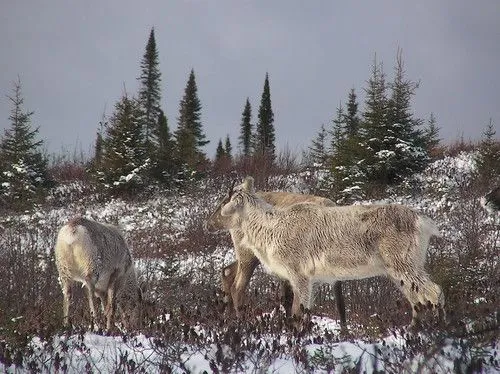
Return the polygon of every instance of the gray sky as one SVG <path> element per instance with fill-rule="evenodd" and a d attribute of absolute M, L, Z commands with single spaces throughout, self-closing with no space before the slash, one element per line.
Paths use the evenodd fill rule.
<path fill-rule="evenodd" d="M 229 134 L 235 149 L 245 98 L 250 97 L 255 123 L 266 71 L 270 74 L 271 98 L 274 112 L 277 145 L 299 153 L 308 146 L 322 124 L 330 124 L 339 102 L 345 102 L 350 88 L 355 87 L 362 109 L 363 93 L 375 52 L 390 80 L 398 46 L 402 48 L 408 78 L 422 81 L 413 104 L 417 116 L 427 119 L 431 111 L 436 114 L 442 140 L 453 141 L 463 135 L 465 139 L 479 139 L 491 117 L 499 136 L 500 129 L 500 0 L 351 1 L 321 1 L 275 0 L 271 1 L 203 0 L 182 1 L 66 0 L 1 0 L 0 5 L 0 131 L 8 125 L 9 103 L 5 95 L 11 94 L 12 83 L 20 76 L 27 109 L 34 110 L 33 123 L 37 125 L 49 151 L 59 153 L 63 148 L 72 153 L 78 147 L 87 153 L 91 148 L 103 109 L 109 116 L 125 85 L 129 93 L 137 92 L 140 60 L 143 55 L 150 30 L 154 25 L 162 76 L 162 106 L 168 116 L 170 128 L 175 130 L 179 104 L 191 67 L 195 70 L 205 133 L 211 142 L 204 150 L 213 158 L 218 140 Z"/>

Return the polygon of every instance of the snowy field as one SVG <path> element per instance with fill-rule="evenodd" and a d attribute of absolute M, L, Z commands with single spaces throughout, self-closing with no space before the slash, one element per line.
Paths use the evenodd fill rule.
<path fill-rule="evenodd" d="M 0 348 L 0 372 L 13 373 L 38 372 L 50 373 L 168 372 L 182 373 L 217 372 L 315 373 L 340 372 L 409 372 L 442 373 L 461 372 L 477 357 L 485 357 L 480 371 L 493 373 L 499 370 L 498 355 L 500 340 L 498 336 L 485 345 L 468 344 L 468 337 L 447 336 L 441 331 L 409 334 L 402 325 L 375 335 L 359 337 L 354 333 L 367 328 L 362 324 L 350 325 L 351 334 L 341 334 L 337 320 L 321 312 L 312 316 L 313 330 L 298 335 L 284 328 L 277 334 L 276 329 L 242 328 L 238 343 L 223 341 L 229 330 L 201 318 L 186 322 L 192 338 L 185 337 L 182 319 L 177 319 L 179 339 L 174 340 L 175 333 L 162 340 L 161 334 L 146 331 L 108 336 L 85 329 L 69 333 L 62 331 L 50 336 L 30 336 L 21 363 L 8 362 L 5 357 L 7 342 Z M 40 254 L 37 271 L 41 276 L 54 277 L 50 262 L 55 230 L 77 213 L 100 221 L 119 224 L 136 254 L 136 264 L 150 284 L 167 283 L 172 279 L 189 279 L 189 284 L 179 283 L 181 287 L 189 287 L 217 282 L 219 269 L 233 261 L 234 253 L 227 241 L 205 247 L 202 241 L 195 241 L 201 215 L 205 217 L 217 199 L 217 195 L 200 205 L 200 196 L 157 196 L 134 205 L 118 199 L 84 204 L 72 201 L 66 206 L 19 216 L 5 217 L 0 222 L 1 236 L 0 248 L 13 245 L 17 248 L 34 251 Z M 474 170 L 473 157 L 468 153 L 434 162 L 425 172 L 408 182 L 408 189 L 383 201 L 406 204 L 434 218 L 443 234 L 444 241 L 431 247 L 430 251 L 454 255 L 456 241 L 471 222 L 456 220 L 456 210 L 478 208 L 478 200 L 462 201 L 457 196 L 457 191 Z M 495 227 L 482 236 L 482 245 L 497 250 L 500 246 L 497 223 L 479 208 L 477 222 L 485 227 Z M 155 324 L 168 330 L 175 330 L 169 311 L 156 315 Z M 474 297 L 474 303 L 492 306 L 492 317 L 499 302 L 490 300 L 485 290 Z M 156 299 L 164 297 L 179 298 L 179 294 L 165 295 L 162 287 L 149 287 L 149 296 Z M 304 185 L 300 176 L 288 180 L 289 190 L 304 191 Z M 259 320 L 274 320 L 276 312 L 264 311 L 256 317 L 255 325 L 259 327 Z M 76 186 L 66 186 L 52 194 L 60 198 L 69 195 Z M 478 267 L 492 267 L 498 270 L 498 256 L 491 262 L 478 263 Z M 29 236 L 11 227 L 35 227 Z M 473 321 L 465 321 L 465 331 L 472 330 Z M 54 300 L 60 300 L 59 288 L 53 291 Z M 168 257 L 164 257 L 173 246 L 177 249 Z M 54 302 L 56 308 L 60 308 L 60 302 Z M 5 335 L 0 328 L 0 338 Z M 188 239 L 187 232 L 194 233 Z"/>
<path fill-rule="evenodd" d="M 47 343 L 34 338 L 31 344 L 33 359 L 43 365 L 43 372 L 51 373 L 60 370 L 70 373 L 80 373 L 88 371 L 104 373 L 137 371 L 152 372 L 160 372 L 166 357 L 171 370 L 178 373 L 190 372 L 197 373 L 214 371 L 210 363 L 216 361 L 218 355 L 231 356 L 236 353 L 229 348 L 208 343 L 199 348 L 185 343 L 168 347 L 159 347 L 153 339 L 140 334 L 126 339 L 118 336 L 109 337 L 88 332 L 78 336 L 58 336 L 54 338 L 52 347 L 48 350 Z M 376 343 L 366 343 L 361 340 L 347 341 L 326 344 L 310 343 L 303 344 L 301 348 L 310 357 L 310 361 L 314 368 L 309 370 L 302 365 L 298 364 L 286 354 L 276 355 L 271 354 L 269 346 L 274 339 L 270 336 L 262 337 L 256 345 L 258 349 L 247 354 L 234 371 L 243 373 L 258 372 L 281 373 L 306 372 L 341 372 L 345 370 L 360 370 L 369 373 L 376 372 L 400 372 L 449 373 L 454 372 L 456 359 L 463 356 L 464 351 L 450 340 L 442 346 L 439 353 L 431 356 L 417 355 L 410 359 L 405 359 L 406 351 L 406 340 L 398 331 Z M 314 317 L 315 329 L 331 331 L 335 334 L 340 330 L 338 324 L 331 319 Z M 3 369 L 7 372 L 25 372 L 12 367 Z M 497 342 L 491 346 L 491 352 L 500 348 Z M 315 360 L 324 364 L 314 367 Z M 65 356 L 71 359 L 57 359 Z"/>

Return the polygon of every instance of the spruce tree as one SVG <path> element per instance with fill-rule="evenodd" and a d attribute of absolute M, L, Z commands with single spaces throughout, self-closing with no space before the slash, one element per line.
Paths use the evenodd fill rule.
<path fill-rule="evenodd" d="M 178 122 L 178 126 L 175 132 L 174 136 L 176 143 L 176 152 L 175 157 L 178 167 L 187 171 L 193 171 L 199 169 L 201 164 L 206 161 L 206 155 L 200 148 L 209 143 L 203 131 L 201 120 L 201 104 L 198 96 L 194 70 L 191 70 L 190 75 L 185 90 L 184 95 L 180 103 Z"/>
<path fill-rule="evenodd" d="M 155 158 L 156 160 L 153 170 L 153 174 L 156 179 L 163 183 L 170 184 L 171 179 L 174 172 L 174 160 L 173 162 L 174 154 L 175 144 L 169 127 L 167 117 L 161 109 L 157 120 L 158 124 L 158 150 Z"/>
<path fill-rule="evenodd" d="M 366 172 L 368 177 L 371 181 L 384 184 L 387 183 L 387 177 L 384 169 L 381 165 L 381 160 L 383 165 L 385 160 L 380 159 L 385 158 L 392 154 L 386 152 L 386 148 L 384 143 L 385 137 L 388 133 L 387 128 L 387 90 L 383 65 L 377 61 L 375 55 L 372 67 L 372 74 L 367 83 L 367 88 L 365 88 L 365 106 L 363 114 L 363 137 L 362 142 L 366 155 Z"/>
<path fill-rule="evenodd" d="M 346 115 L 345 117 L 344 108 L 341 102 L 336 109 L 336 117 L 332 121 L 333 126 L 332 127 L 331 136 L 332 134 L 330 147 L 332 156 L 332 160 L 339 159 L 343 141 L 345 138 L 345 121 Z"/>
<path fill-rule="evenodd" d="M 382 64 L 377 62 L 376 57 L 372 66 L 372 75 L 368 81 L 364 111 L 361 131 L 364 157 L 367 176 L 371 183 L 376 186 L 381 186 L 399 183 L 403 178 L 423 169 L 428 162 L 429 158 L 427 153 L 425 132 L 420 129 L 422 121 L 413 117 L 411 106 L 411 100 L 415 94 L 418 84 L 406 78 L 401 50 L 398 49 L 395 68 L 394 80 L 387 86 Z M 387 88 L 391 89 L 391 96 L 387 97 Z"/>
<path fill-rule="evenodd" d="M 224 150 L 225 154 L 228 159 L 228 160 L 232 160 L 232 146 L 230 140 L 229 135 L 226 135 Z"/>
<path fill-rule="evenodd" d="M 230 143 L 229 136 L 226 136 L 224 143 L 220 138 L 217 146 L 215 158 L 213 168 L 216 174 L 221 175 L 226 175 L 230 170 L 232 166 L 232 159 L 231 155 L 232 147 Z"/>
<path fill-rule="evenodd" d="M 312 144 L 308 148 L 309 152 L 308 153 L 309 162 L 314 165 L 322 167 L 326 167 L 329 159 L 328 150 L 327 152 L 328 133 L 323 123 L 316 137 L 312 140 Z"/>
<path fill-rule="evenodd" d="M 273 161 L 275 157 L 275 131 L 273 123 L 274 123 L 274 114 L 272 108 L 268 73 L 266 73 L 265 81 L 258 114 L 258 121 L 256 129 L 256 139 L 255 150 L 257 155 L 270 157 L 270 160 Z"/>
<path fill-rule="evenodd" d="M 115 110 L 110 119 L 106 128 L 106 132 L 103 144 L 103 150 L 100 174 L 101 180 L 108 186 L 119 190 L 130 191 L 144 184 L 148 165 L 146 154 L 145 144 L 141 118 L 142 114 L 139 102 L 134 98 L 129 98 L 126 92 L 122 97 L 115 105 Z"/>
<path fill-rule="evenodd" d="M 241 149 L 242 156 L 247 157 L 251 155 L 252 147 L 252 135 L 253 127 L 251 121 L 252 114 L 251 105 L 247 97 L 244 109 L 242 113 L 242 118 L 240 128 L 239 145 Z"/>
<path fill-rule="evenodd" d="M 100 169 L 101 164 L 102 160 L 103 148 L 103 129 L 107 126 L 107 122 L 105 122 L 103 117 L 103 120 L 99 122 L 99 125 L 97 130 L 95 143 L 94 146 L 94 155 L 90 163 L 90 170 L 92 171 L 96 171 Z"/>
<path fill-rule="evenodd" d="M 483 185 L 488 185 L 497 178 L 500 173 L 500 143 L 495 138 L 496 132 L 494 128 L 492 119 L 490 119 L 488 124 L 482 135 L 482 139 L 479 148 L 479 153 L 476 160 L 477 164 L 477 168 Z"/>
<path fill-rule="evenodd" d="M 395 74 L 393 81 L 389 85 L 391 92 L 391 96 L 388 101 L 387 120 L 389 124 L 393 126 L 394 136 L 400 135 L 405 136 L 413 131 L 414 122 L 411 110 L 411 99 L 415 94 L 415 90 L 419 87 L 418 83 L 407 79 L 402 56 L 402 50 L 398 49 L 396 57 Z M 394 124 L 399 124 L 395 128 Z"/>
<path fill-rule="evenodd" d="M 225 150 L 221 139 L 220 138 L 216 149 L 215 160 L 216 163 L 222 161 L 225 156 Z"/>
<path fill-rule="evenodd" d="M 34 111 L 25 111 L 20 78 L 14 84 L 12 96 L 7 96 L 12 105 L 11 112 L 8 118 L 10 122 L 10 127 L 6 128 L 0 143 L 0 195 L 10 208 L 25 208 L 37 200 L 44 191 L 44 187 L 48 187 L 50 183 L 47 170 L 47 160 L 41 150 L 44 141 L 37 139 L 39 128 L 31 126 L 31 118 Z"/>
<path fill-rule="evenodd" d="M 394 79 L 389 86 L 391 90 L 391 96 L 388 101 L 387 110 L 387 133 L 384 138 L 385 149 L 390 151 L 392 156 L 387 159 L 384 166 L 388 183 L 398 183 L 405 177 L 422 170 L 427 164 L 429 159 L 427 151 L 425 132 L 420 129 L 423 120 L 413 117 L 411 105 L 411 101 L 414 96 L 419 84 L 407 78 L 402 57 L 402 50 L 398 49 L 396 58 L 395 73 Z"/>
<path fill-rule="evenodd" d="M 341 103 L 336 111 L 336 116 L 333 121 L 332 142 L 331 175 L 330 190 L 336 194 L 338 201 L 345 203 L 349 203 L 364 198 L 363 190 L 365 182 L 366 174 L 363 168 L 363 151 L 360 145 L 360 139 L 356 97 L 351 89 L 348 99 L 348 113 L 345 114 Z"/>
<path fill-rule="evenodd" d="M 375 56 L 372 66 L 372 74 L 367 83 L 365 103 L 362 125 L 362 139 L 363 151 L 365 158 L 365 172 L 370 183 L 375 186 L 386 185 L 390 183 L 392 170 L 388 167 L 394 156 L 393 150 L 395 137 L 392 134 L 392 130 L 390 129 L 388 107 L 387 86 L 383 69 L 383 64 L 378 62 Z"/>
<path fill-rule="evenodd" d="M 352 88 L 349 93 L 348 97 L 347 106 L 347 112 L 345 116 L 345 128 L 346 136 L 350 137 L 358 135 L 360 124 L 360 120 L 358 112 L 358 105 L 356 93 L 354 88 Z"/>
<path fill-rule="evenodd" d="M 160 114 L 161 88 L 160 86 L 161 80 L 161 73 L 159 69 L 159 58 L 155 38 L 154 28 L 152 27 L 143 57 L 140 64 L 141 70 L 141 74 L 138 79 L 140 83 L 138 98 L 143 115 L 142 122 L 145 146 L 148 153 L 147 156 L 154 160 L 153 156 L 157 154 L 159 130 L 157 121 Z"/>
<path fill-rule="evenodd" d="M 437 122 L 434 113 L 431 113 L 428 122 L 428 126 L 424 131 L 425 145 L 428 153 L 431 158 L 436 158 L 437 156 L 438 147 L 440 142 L 439 135 L 439 127 L 437 126 Z"/>

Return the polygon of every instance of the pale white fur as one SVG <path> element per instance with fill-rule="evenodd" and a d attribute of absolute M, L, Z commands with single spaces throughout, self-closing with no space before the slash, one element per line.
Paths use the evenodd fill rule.
<path fill-rule="evenodd" d="M 231 228 L 238 228 L 243 234 L 242 244 L 251 249 L 260 261 L 275 274 L 290 281 L 295 295 L 292 311 L 295 315 L 300 313 L 300 304 L 310 308 L 312 283 L 319 281 L 334 282 L 338 280 L 359 279 L 383 275 L 391 278 L 404 294 L 412 306 L 414 324 L 417 317 L 417 305 L 430 303 L 439 307 L 444 318 L 444 297 L 439 286 L 430 280 L 424 268 L 427 249 L 431 236 L 439 236 L 439 230 L 431 219 L 421 215 L 402 205 L 385 205 L 328 207 L 305 203 L 296 204 L 285 208 L 272 207 L 256 195 L 253 189 L 253 179 L 246 178 L 246 188 L 233 194 L 231 200 L 221 208 L 221 215 L 230 218 Z"/>
<path fill-rule="evenodd" d="M 129 312 L 134 314 L 135 323 L 140 323 L 142 294 L 138 285 L 136 273 L 130 251 L 121 233 L 117 227 L 111 225 L 99 223 L 82 217 L 76 217 L 60 228 L 56 241 L 55 250 L 56 265 L 63 294 L 63 314 L 64 324 L 68 323 L 71 292 L 71 283 L 75 281 L 80 282 L 87 288 L 89 305 L 92 316 L 96 318 L 96 311 L 94 303 L 94 295 L 100 298 L 107 319 L 106 324 L 107 329 L 111 328 L 117 302 L 122 315 Z"/>

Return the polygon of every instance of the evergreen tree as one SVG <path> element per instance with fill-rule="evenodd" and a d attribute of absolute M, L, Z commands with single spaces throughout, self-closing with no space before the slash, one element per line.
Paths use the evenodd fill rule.
<path fill-rule="evenodd" d="M 396 58 L 395 75 L 393 82 L 389 84 L 391 91 L 391 97 L 388 101 L 387 114 L 389 125 L 399 124 L 395 128 L 393 126 L 394 136 L 411 134 L 414 130 L 414 122 L 411 110 L 411 99 L 415 94 L 415 90 L 418 88 L 419 84 L 406 78 L 403 59 L 402 56 L 402 50 L 398 49 Z"/>
<path fill-rule="evenodd" d="M 247 98 L 244 109 L 242 113 L 242 118 L 240 128 L 239 144 L 241 148 L 243 157 L 247 157 L 251 155 L 252 147 L 252 127 L 251 119 L 252 115 L 251 110 L 251 105 L 248 98 Z"/>
<path fill-rule="evenodd" d="M 439 135 L 439 129 L 436 123 L 436 118 L 432 112 L 428 121 L 428 125 L 425 130 L 424 135 L 427 152 L 431 157 L 435 158 L 437 155 L 437 150 L 440 142 Z"/>
<path fill-rule="evenodd" d="M 358 135 L 360 124 L 360 119 L 358 113 L 358 106 L 357 97 L 354 88 L 352 88 L 348 95 L 347 108 L 347 112 L 345 116 L 345 131 L 347 137 L 352 137 Z"/>
<path fill-rule="evenodd" d="M 159 130 L 157 126 L 160 113 L 161 89 L 160 85 L 161 81 L 161 73 L 159 69 L 159 58 L 155 38 L 154 28 L 152 28 L 140 66 L 141 68 L 141 74 L 139 78 L 140 84 L 138 99 L 143 114 L 142 123 L 144 134 L 144 139 L 149 158 L 154 159 L 152 156 L 156 154 L 158 146 L 158 142 Z"/>
<path fill-rule="evenodd" d="M 385 75 L 382 64 L 378 62 L 375 55 L 372 67 L 372 74 L 367 83 L 367 88 L 365 88 L 365 108 L 363 114 L 363 137 L 362 141 L 366 157 L 366 171 L 368 178 L 375 182 L 386 183 L 386 178 L 385 171 L 380 166 L 380 158 L 390 156 L 385 147 L 384 140 L 387 133 L 387 100 Z"/>
<path fill-rule="evenodd" d="M 95 148 L 94 159 L 97 165 L 101 165 L 100 164 L 102 157 L 103 140 L 102 133 L 102 128 L 100 128 L 97 133 L 95 145 Z"/>
<path fill-rule="evenodd" d="M 192 69 L 185 89 L 184 95 L 180 103 L 178 122 L 178 126 L 175 132 L 174 136 L 176 143 L 176 152 L 175 157 L 178 167 L 186 171 L 199 169 L 202 163 L 206 162 L 206 156 L 200 148 L 209 143 L 203 131 L 201 120 L 201 104 L 197 94 L 197 88 L 194 71 Z"/>
<path fill-rule="evenodd" d="M 331 174 L 330 189 L 337 197 L 340 202 L 347 203 L 362 199 L 364 196 L 362 192 L 366 177 L 363 167 L 363 155 L 362 150 L 359 145 L 360 141 L 359 128 L 356 97 L 352 89 L 349 94 L 348 103 L 348 113 L 345 114 L 341 103 L 336 111 L 336 117 L 333 121 L 332 142 Z"/>
<path fill-rule="evenodd" d="M 393 157 L 390 157 L 385 167 L 389 183 L 396 183 L 400 181 L 405 177 L 422 170 L 427 164 L 429 160 L 427 149 L 427 141 L 425 131 L 420 129 L 423 120 L 413 117 L 411 105 L 411 101 L 419 85 L 418 83 L 406 78 L 406 73 L 404 69 L 404 64 L 402 56 L 402 50 L 398 48 L 395 69 L 395 76 L 393 81 L 390 85 L 391 91 L 391 97 L 388 101 L 388 115 L 387 128 L 388 132 L 384 137 L 386 149 L 393 151 Z"/>
<path fill-rule="evenodd" d="M 97 130 L 95 143 L 94 148 L 94 156 L 91 161 L 90 164 L 90 170 L 95 171 L 99 170 L 101 165 L 102 160 L 103 146 L 103 129 L 107 124 L 108 123 L 104 121 L 104 117 L 103 120 L 99 122 L 99 126 Z"/>
<path fill-rule="evenodd" d="M 271 161 L 273 161 L 275 157 L 275 141 L 274 116 L 272 108 L 268 72 L 266 74 L 263 91 L 258 116 L 258 123 L 256 129 L 256 139 L 255 150 L 257 155 L 265 156 L 269 156 Z"/>
<path fill-rule="evenodd" d="M 157 120 L 158 124 L 158 151 L 155 157 L 156 161 L 153 170 L 154 177 L 161 182 L 169 184 L 174 171 L 174 165 L 173 161 L 174 155 L 175 144 L 169 127 L 167 117 L 161 109 Z"/>
<path fill-rule="evenodd" d="M 214 171 L 218 174 L 224 175 L 228 173 L 232 166 L 232 159 L 231 155 L 232 147 L 230 143 L 229 136 L 226 136 L 225 142 L 223 145 L 222 139 L 219 140 L 216 152 L 214 164 Z"/>
<path fill-rule="evenodd" d="M 479 154 L 476 160 L 479 174 L 483 181 L 482 185 L 488 185 L 497 178 L 500 173 L 500 143 L 495 138 L 496 132 L 494 128 L 492 119 L 490 119 L 489 123 L 483 133 L 482 139 L 479 148 Z"/>
<path fill-rule="evenodd" d="M 369 180 L 375 185 L 384 185 L 398 183 L 406 176 L 423 169 L 429 160 L 426 147 L 426 140 L 425 133 L 418 128 L 423 121 L 414 118 L 411 109 L 411 100 L 414 95 L 418 84 L 406 78 L 401 50 L 399 49 L 397 55 L 394 80 L 388 85 L 391 90 L 391 96 L 387 99 L 385 77 L 382 65 L 375 60 L 372 67 L 372 75 L 368 82 L 366 93 L 365 110 L 363 116 L 363 141 L 366 170 Z"/>
<path fill-rule="evenodd" d="M 328 140 L 328 133 L 323 123 L 316 137 L 312 140 L 312 144 L 308 148 L 309 152 L 308 157 L 310 163 L 323 166 L 321 167 L 326 167 L 329 159 L 328 148 L 327 144 Z"/>
<path fill-rule="evenodd" d="M 331 136 L 332 134 L 330 148 L 331 148 L 332 162 L 340 156 L 341 147 L 345 136 L 345 121 L 346 115 L 345 117 L 344 109 L 342 103 L 340 103 L 336 110 L 336 117 L 332 120 L 333 128 L 332 126 Z"/>
<path fill-rule="evenodd" d="M 115 110 L 111 117 L 107 126 L 103 147 L 102 161 L 99 175 L 104 183 L 110 187 L 123 190 L 130 190 L 142 185 L 145 181 L 145 175 L 148 168 L 149 160 L 146 156 L 145 144 L 141 118 L 142 114 L 139 102 L 134 98 L 129 98 L 125 92 L 121 99 L 115 105 Z"/>
<path fill-rule="evenodd" d="M 232 146 L 230 140 L 229 135 L 227 135 L 225 141 L 225 145 L 224 150 L 226 157 L 230 160 L 232 160 Z"/>
<path fill-rule="evenodd" d="M 220 138 L 216 149 L 215 160 L 216 163 L 222 160 L 225 156 L 226 155 L 224 147 L 221 139 Z"/>
<path fill-rule="evenodd" d="M 39 128 L 33 128 L 31 121 L 34 111 L 25 111 L 20 78 L 13 86 L 13 95 L 8 97 L 12 107 L 9 119 L 10 127 L 6 128 L 0 143 L 0 195 L 4 201 L 9 201 L 10 208 L 24 208 L 35 202 L 37 198 L 50 183 L 47 170 L 47 160 L 41 152 L 43 141 L 37 139 Z"/>

